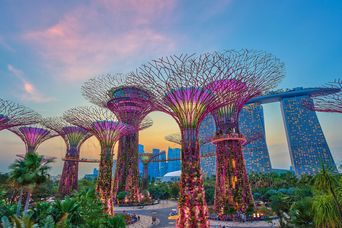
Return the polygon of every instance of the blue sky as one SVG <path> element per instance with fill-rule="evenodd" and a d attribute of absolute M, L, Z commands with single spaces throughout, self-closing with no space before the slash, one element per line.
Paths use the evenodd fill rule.
<path fill-rule="evenodd" d="M 16 1 L 2 0 L 0 10 L 0 97 L 19 102 L 35 109 L 46 116 L 61 115 L 65 109 L 88 103 L 80 94 L 80 87 L 83 81 L 100 73 L 115 72 L 126 72 L 151 59 L 170 54 L 199 52 L 215 50 L 248 48 L 267 51 L 275 55 L 286 64 L 286 76 L 278 88 L 309 87 L 317 86 L 342 76 L 342 2 L 338 1 L 259 0 L 241 1 L 201 1 L 135 0 L 122 1 L 116 0 L 72 1 Z M 289 166 L 289 157 L 278 103 L 265 106 L 267 137 L 273 166 L 285 168 Z M 155 126 L 141 133 L 141 141 L 149 151 L 154 146 L 165 150 L 169 144 L 162 138 L 168 133 L 177 131 L 177 126 L 171 118 L 161 113 L 151 113 Z M 337 161 L 342 160 L 342 144 L 341 139 L 342 117 L 335 114 L 323 114 L 318 115 L 332 152 Z M 7 132 L 0 132 L 0 171 L 5 171 L 17 153 L 24 153 L 24 147 L 18 138 Z M 43 143 L 39 149 L 40 153 L 62 157 L 65 149 L 62 139 L 56 138 Z M 98 157 L 97 144 L 96 140 L 91 140 L 83 146 L 84 157 Z M 80 174 L 87 172 L 95 165 L 82 165 Z M 59 173 L 62 162 L 54 164 L 53 173 Z"/>

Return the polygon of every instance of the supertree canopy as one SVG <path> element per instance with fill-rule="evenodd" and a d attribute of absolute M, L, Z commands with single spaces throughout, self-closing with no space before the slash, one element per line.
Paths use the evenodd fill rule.
<path fill-rule="evenodd" d="M 55 131 L 62 137 L 66 144 L 66 154 L 62 173 L 59 184 L 59 193 L 63 196 L 69 195 L 73 190 L 77 190 L 78 186 L 78 171 L 79 163 L 78 161 L 80 153 L 80 147 L 84 141 L 92 135 L 88 131 L 83 128 L 73 125 L 69 123 L 60 117 L 51 117 L 43 119 L 42 123 L 49 128 Z"/>
<path fill-rule="evenodd" d="M 305 106 L 309 107 L 311 110 L 323 112 L 329 112 L 342 113 L 342 79 L 338 79 L 333 82 L 327 84 L 325 87 L 330 89 L 334 89 L 337 90 L 333 92 L 328 94 L 328 95 L 323 93 L 322 96 L 316 96 L 314 100 L 314 103 L 306 103 Z"/>
<path fill-rule="evenodd" d="M 15 103 L 8 100 L 4 100 L 0 98 L 0 131 L 9 128 L 17 126 L 32 124 L 37 123 L 40 121 L 41 117 L 38 113 L 24 106 Z"/>
<path fill-rule="evenodd" d="M 137 130 L 120 138 L 118 148 L 117 165 L 114 180 L 114 185 L 113 189 L 115 198 L 118 192 L 123 191 L 127 192 L 126 202 L 131 203 L 140 202 L 139 185 L 138 156 L 138 143 L 139 139 L 138 131 L 146 128 L 152 126 L 152 120 L 146 117 L 147 114 L 152 111 L 153 105 L 151 102 L 152 96 L 148 91 L 144 90 L 139 87 L 129 86 L 125 83 L 126 75 L 122 74 L 109 74 L 93 78 L 86 82 L 82 87 L 82 93 L 87 99 L 93 103 L 111 110 L 117 117 L 120 121 L 133 127 Z"/>
<path fill-rule="evenodd" d="M 58 136 L 58 134 L 54 131 L 50 129 L 39 123 L 37 123 L 37 124 L 13 127 L 8 129 L 14 133 L 21 138 L 21 140 L 25 143 L 26 149 L 26 153 L 32 153 L 36 152 L 37 149 L 41 143 L 53 137 Z"/>
<path fill-rule="evenodd" d="M 255 51 L 243 50 L 234 55 L 236 66 L 238 67 L 239 77 L 232 79 L 218 80 L 212 83 L 208 84 L 207 88 L 221 94 L 222 84 L 230 84 L 231 86 L 231 103 L 227 105 L 211 111 L 215 121 L 217 131 L 212 142 L 216 144 L 216 168 L 215 209 L 219 216 L 226 214 L 230 214 L 233 212 L 241 212 L 245 213 L 248 209 L 252 209 L 254 204 L 245 166 L 242 150 L 242 146 L 246 141 L 245 137 L 240 133 L 239 129 L 238 120 L 239 114 L 245 104 L 252 98 L 260 95 L 264 92 L 276 86 L 283 76 L 283 65 L 278 59 L 267 53 Z M 232 53 L 227 53 L 229 59 Z"/>
<path fill-rule="evenodd" d="M 203 180 L 200 168 L 200 159 L 198 135 L 198 128 L 200 123 L 206 115 L 219 107 L 230 103 L 232 96 L 230 92 L 230 84 L 224 84 L 218 89 L 223 92 L 218 93 L 205 87 L 209 84 L 219 80 L 227 80 L 235 77 L 234 70 L 230 67 L 229 62 L 222 54 L 216 53 L 207 53 L 200 55 L 184 55 L 161 58 L 141 66 L 136 73 L 129 76 L 128 82 L 136 86 L 151 92 L 155 97 L 154 101 L 155 105 L 158 110 L 169 114 L 175 119 L 179 126 L 181 131 L 182 152 L 182 171 L 180 185 L 180 196 L 178 205 L 179 215 L 177 222 L 177 227 L 209 227 L 208 214 L 203 185 Z"/>
<path fill-rule="evenodd" d="M 119 122 L 114 114 L 108 110 L 100 107 L 90 107 L 81 107 L 73 108 L 65 112 L 63 116 L 64 119 L 71 124 L 84 128 L 95 136 L 99 141 L 101 146 L 101 150 L 98 182 L 97 183 L 96 189 L 103 204 L 106 212 L 110 215 L 114 214 L 113 198 L 112 189 L 112 174 L 113 158 L 114 152 L 113 152 L 115 143 L 124 135 L 128 134 L 135 129 L 124 123 Z"/>

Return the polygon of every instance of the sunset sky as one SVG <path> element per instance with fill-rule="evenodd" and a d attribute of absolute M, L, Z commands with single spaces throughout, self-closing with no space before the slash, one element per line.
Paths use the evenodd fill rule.
<path fill-rule="evenodd" d="M 0 4 L 0 97 L 26 105 L 36 110 L 45 116 L 58 116 L 71 107 L 89 104 L 81 95 L 80 88 L 84 81 L 101 73 L 128 72 L 148 60 L 167 55 L 183 53 L 199 53 L 205 51 L 248 48 L 270 52 L 282 60 L 286 67 L 286 76 L 278 88 L 311 87 L 319 86 L 342 76 L 342 1 L 254 0 L 183 1 L 179 0 L 123 0 L 33 1 L 2 0 Z M 268 145 L 271 156 L 272 164 L 275 168 L 289 168 L 290 162 L 279 102 L 264 106 Z M 179 131 L 174 119 L 166 114 L 155 112 L 149 115 L 154 121 L 154 126 L 140 133 L 140 141 L 148 152 L 153 148 L 167 149 L 168 146 L 176 146 L 165 141 L 163 136 Z M 336 163 L 342 162 L 342 115 L 323 113 L 319 113 L 318 116 Z M 24 153 L 24 145 L 15 135 L 7 131 L 0 131 L 0 172 L 6 172 L 9 165 L 15 158 L 15 154 Z M 62 163 L 60 158 L 64 156 L 65 146 L 61 138 L 57 137 L 43 143 L 38 149 L 39 153 L 59 158 L 53 166 L 52 175 L 61 173 Z M 94 139 L 90 139 L 82 147 L 82 157 L 99 158 L 98 142 Z M 80 176 L 90 172 L 96 164 L 80 164 Z"/>

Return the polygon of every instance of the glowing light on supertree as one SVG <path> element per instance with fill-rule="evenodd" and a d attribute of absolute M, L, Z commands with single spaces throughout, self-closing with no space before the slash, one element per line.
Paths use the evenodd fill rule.
<path fill-rule="evenodd" d="M 138 148 L 139 136 L 138 131 L 152 126 L 152 120 L 146 117 L 147 114 L 153 110 L 153 104 L 151 103 L 152 95 L 148 92 L 138 87 L 128 86 L 125 82 L 126 75 L 122 74 L 108 74 L 91 79 L 82 86 L 82 92 L 84 96 L 93 103 L 111 110 L 117 117 L 120 121 L 133 127 L 137 130 L 120 138 L 118 148 L 118 152 L 116 170 L 114 180 L 114 198 L 120 190 L 128 193 L 126 197 L 125 201 L 129 203 L 135 203 L 140 201 L 139 184 L 138 155 Z"/>
<path fill-rule="evenodd" d="M 24 106 L 15 103 L 8 100 L 4 100 L 0 98 L 0 131 L 9 128 L 17 126 L 32 124 L 38 123 L 40 121 L 41 117 L 38 113 Z"/>
<path fill-rule="evenodd" d="M 63 116 L 64 119 L 71 124 L 84 128 L 95 136 L 99 140 L 101 147 L 99 174 L 96 189 L 103 204 L 106 212 L 110 215 L 114 214 L 112 187 L 112 172 L 114 149 L 115 143 L 124 135 L 130 133 L 133 129 L 125 123 L 119 122 L 114 114 L 108 110 L 100 107 L 95 107 L 88 106 L 84 107 L 79 107 L 73 108 L 65 112 Z"/>
<path fill-rule="evenodd" d="M 215 211 L 220 216 L 234 212 L 245 212 L 254 207 L 254 203 L 245 166 L 242 149 L 242 145 L 247 142 L 246 138 L 240 133 L 239 129 L 238 120 L 239 114 L 245 104 L 252 98 L 258 96 L 272 88 L 283 78 L 283 65 L 278 59 L 267 53 L 255 51 L 243 50 L 235 53 L 237 54 L 233 56 L 240 76 L 234 79 L 219 80 L 212 83 L 208 84 L 207 88 L 212 90 L 217 93 L 221 93 L 222 84 L 227 84 L 231 85 L 231 103 L 227 105 L 211 111 L 215 121 L 217 132 L 212 141 L 216 146 L 216 174 L 215 197 Z M 231 53 L 227 53 L 229 59 L 232 58 Z"/>
<path fill-rule="evenodd" d="M 333 82 L 329 83 L 324 88 L 331 89 L 331 93 L 325 93 L 323 90 L 322 94 L 318 94 L 319 96 L 316 95 L 314 99 L 314 103 L 310 102 L 307 102 L 303 105 L 314 111 L 325 112 L 327 112 L 342 113 L 342 79 L 338 79 Z"/>
<path fill-rule="evenodd" d="M 36 152 L 37 149 L 41 143 L 53 137 L 58 136 L 58 134 L 54 131 L 50 129 L 39 123 L 37 124 L 29 125 L 12 127 L 12 128 L 7 129 L 19 136 L 21 140 L 25 143 L 26 149 L 26 153 L 32 153 Z"/>
<path fill-rule="evenodd" d="M 42 120 L 42 123 L 49 128 L 57 132 L 63 139 L 66 145 L 66 154 L 62 173 L 59 184 L 59 193 L 63 196 L 69 195 L 72 191 L 78 189 L 78 171 L 79 163 L 78 161 L 80 153 L 80 147 L 84 141 L 92 135 L 88 131 L 83 128 L 73 125 L 69 123 L 60 117 L 50 117 Z"/>
<path fill-rule="evenodd" d="M 161 58 L 153 61 L 140 67 L 135 74 L 129 76 L 128 82 L 138 87 L 144 88 L 149 91 L 155 96 L 154 103 L 158 110 L 171 115 L 176 121 L 180 128 L 182 137 L 182 171 L 180 185 L 180 196 L 178 205 L 179 213 L 179 217 L 177 221 L 177 227 L 209 227 L 208 214 L 208 210 L 205 199 L 202 174 L 200 168 L 200 159 L 198 135 L 198 128 L 200 123 L 207 114 L 221 106 L 229 103 L 231 98 L 231 93 L 225 92 L 229 90 L 230 85 L 224 84 L 219 88 L 224 92 L 218 93 L 209 89 L 205 88 L 208 83 L 220 80 L 231 78 L 234 74 L 227 61 L 219 53 L 207 53 L 199 56 L 193 55 L 184 55 Z"/>

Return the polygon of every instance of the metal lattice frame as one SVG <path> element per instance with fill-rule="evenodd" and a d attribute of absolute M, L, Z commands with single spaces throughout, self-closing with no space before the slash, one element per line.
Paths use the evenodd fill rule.
<path fill-rule="evenodd" d="M 118 121 L 114 114 L 105 108 L 89 106 L 79 107 L 73 108 L 65 112 L 63 116 L 64 119 L 71 124 L 84 128 L 95 136 L 99 141 L 101 146 L 101 150 L 99 172 L 99 176 L 96 189 L 103 204 L 106 212 L 110 215 L 114 215 L 114 210 L 112 188 L 112 174 L 113 158 L 114 152 L 113 152 L 115 143 L 124 135 L 128 134 L 135 129 L 126 124 Z"/>
<path fill-rule="evenodd" d="M 13 102 L 8 100 L 4 100 L 0 98 L 0 131 L 9 128 L 17 126 L 32 124 L 38 123 L 41 119 L 41 115 L 31 109 Z"/>
<path fill-rule="evenodd" d="M 232 97 L 230 90 L 230 85 L 224 84 L 214 89 L 219 89 L 224 92 L 218 93 L 206 88 L 208 84 L 216 81 L 234 78 L 238 76 L 234 61 L 229 62 L 225 56 L 219 53 L 206 53 L 201 55 L 186 55 L 172 56 L 155 60 L 141 66 L 136 73 L 129 77 L 128 82 L 135 86 L 140 87 L 149 91 L 154 95 L 156 108 L 161 111 L 169 114 L 176 120 L 181 130 L 182 140 L 182 173 L 180 185 L 179 216 L 176 224 L 180 227 L 209 227 L 208 214 L 208 210 L 205 199 L 202 174 L 200 168 L 200 160 L 198 134 L 198 128 L 200 123 L 207 114 L 220 107 L 229 104 Z"/>
<path fill-rule="evenodd" d="M 304 104 L 312 110 L 322 112 L 329 112 L 342 113 L 342 79 L 337 79 L 333 82 L 329 83 L 324 87 L 340 90 L 335 93 L 330 94 L 326 96 L 318 96 L 314 98 L 314 103 L 306 104 Z"/>
<path fill-rule="evenodd" d="M 62 137 L 65 142 L 66 146 L 66 153 L 65 158 L 68 159 L 64 161 L 63 169 L 59 184 L 59 194 L 63 196 L 69 195 L 73 191 L 78 189 L 78 171 L 79 163 L 78 161 L 80 153 L 80 147 L 84 141 L 88 139 L 91 135 L 88 131 L 83 128 L 73 125 L 69 123 L 60 117 L 51 117 L 42 119 L 42 124 L 55 131 Z"/>
<path fill-rule="evenodd" d="M 284 75 L 284 65 L 276 58 L 270 54 L 258 51 L 240 50 L 237 55 L 233 56 L 229 53 L 224 53 L 228 56 L 228 60 L 233 57 L 238 67 L 239 77 L 232 79 L 219 80 L 210 84 L 206 87 L 221 94 L 219 87 L 223 84 L 228 84 L 232 85 L 231 89 L 231 103 L 227 105 L 214 110 L 212 113 L 215 121 L 217 131 L 213 141 L 216 145 L 216 167 L 215 210 L 218 215 L 221 216 L 235 212 L 245 212 L 254 207 L 253 199 L 243 158 L 242 145 L 247 141 L 243 135 L 239 132 L 238 120 L 240 112 L 246 103 L 252 98 L 258 96 L 275 87 Z"/>
<path fill-rule="evenodd" d="M 26 153 L 35 153 L 40 144 L 49 139 L 53 137 L 58 136 L 57 132 L 54 131 L 50 129 L 39 123 L 37 123 L 37 124 L 13 127 L 8 129 L 9 130 L 15 134 L 20 137 L 20 138 L 25 144 L 26 149 Z"/>
<path fill-rule="evenodd" d="M 136 131 L 124 136 L 120 138 L 118 148 L 118 153 L 116 169 L 114 180 L 113 194 L 115 199 L 118 192 L 123 191 L 128 193 L 125 201 L 128 203 L 135 203 L 140 201 L 139 184 L 138 157 L 138 146 L 139 136 L 138 131 L 152 126 L 152 120 L 145 116 L 153 110 L 152 96 L 149 92 L 137 87 L 127 85 L 125 80 L 126 80 L 127 75 L 123 74 L 107 74 L 93 78 L 84 83 L 82 87 L 82 92 L 83 96 L 93 103 L 111 110 L 117 117 L 120 121 L 136 128 Z"/>

